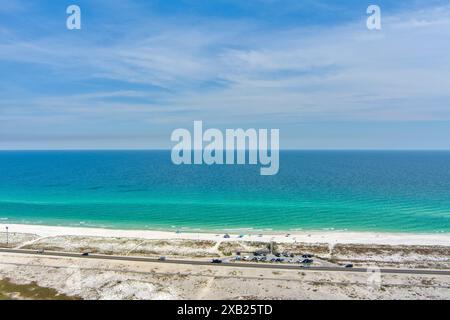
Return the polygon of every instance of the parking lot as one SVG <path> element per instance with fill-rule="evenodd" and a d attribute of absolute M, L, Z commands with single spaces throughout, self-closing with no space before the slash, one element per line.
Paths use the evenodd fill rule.
<path fill-rule="evenodd" d="M 258 263 L 288 264 L 296 264 L 303 267 L 312 266 L 312 265 L 316 266 L 335 265 L 317 258 L 312 255 L 307 253 L 299 255 L 300 254 L 292 254 L 287 252 L 281 253 L 261 253 L 255 252 L 253 253 L 243 253 L 235 255 L 231 258 L 227 258 L 222 260 L 216 261 L 216 263 L 221 262 L 239 262 L 243 263 L 247 262 Z"/>

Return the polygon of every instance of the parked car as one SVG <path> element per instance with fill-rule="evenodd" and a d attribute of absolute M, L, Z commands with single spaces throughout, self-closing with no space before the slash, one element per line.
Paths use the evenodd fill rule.
<path fill-rule="evenodd" d="M 166 261 L 166 257 L 162 256 L 161 257 L 160 256 L 158 260 L 161 261 Z"/>
<path fill-rule="evenodd" d="M 312 264 L 314 261 L 311 259 L 305 259 L 301 262 L 304 264 Z"/>
<path fill-rule="evenodd" d="M 86 252 L 82 253 L 82 256 L 88 256 L 91 254 L 89 252 Z"/>
<path fill-rule="evenodd" d="M 354 267 L 353 264 L 349 264 L 345 265 L 345 268 L 353 268 Z"/>
<path fill-rule="evenodd" d="M 220 259 L 214 259 L 213 258 L 212 263 L 217 264 L 218 264 L 222 263 L 222 260 Z"/>
<path fill-rule="evenodd" d="M 310 254 L 305 254 L 301 256 L 303 257 L 302 258 L 306 259 L 310 259 L 314 256 Z"/>

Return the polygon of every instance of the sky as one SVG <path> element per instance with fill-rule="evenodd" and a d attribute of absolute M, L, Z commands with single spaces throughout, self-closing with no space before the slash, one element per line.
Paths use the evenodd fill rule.
<path fill-rule="evenodd" d="M 448 0 L 341 1 L 323 0 L 123 0 L 119 1 L 105 0 L 0 0 L 0 149 L 170 149 L 173 145 L 169 135 L 177 128 L 193 129 L 193 121 L 200 120 L 209 128 L 255 128 L 280 129 L 280 143 L 282 149 L 450 149 L 450 4 Z M 382 30 L 367 30 L 367 7 L 372 4 L 380 5 L 382 12 Z M 81 8 L 82 30 L 66 29 L 66 7 L 74 4 Z"/>

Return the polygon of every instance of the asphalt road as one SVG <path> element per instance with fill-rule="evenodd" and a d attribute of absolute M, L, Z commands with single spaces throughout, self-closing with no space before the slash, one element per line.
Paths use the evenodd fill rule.
<path fill-rule="evenodd" d="M 53 252 L 49 251 L 40 253 L 36 250 L 10 249 L 0 248 L 0 253 L 8 253 L 55 257 L 64 257 L 88 259 L 95 259 L 121 261 L 145 262 L 186 265 L 196 265 L 207 266 L 226 267 L 252 268 L 269 269 L 294 270 L 311 271 L 338 272 L 355 272 L 366 273 L 369 271 L 365 268 L 324 267 L 311 266 L 302 268 L 298 265 L 281 264 L 255 263 L 227 263 L 213 264 L 207 261 L 189 260 L 168 260 L 162 261 L 158 259 L 142 257 L 136 257 L 105 255 L 100 255 L 90 254 L 87 256 L 75 253 Z M 390 274 L 432 275 L 446 275 L 450 276 L 450 270 L 440 270 L 408 269 L 380 269 L 381 273 Z"/>

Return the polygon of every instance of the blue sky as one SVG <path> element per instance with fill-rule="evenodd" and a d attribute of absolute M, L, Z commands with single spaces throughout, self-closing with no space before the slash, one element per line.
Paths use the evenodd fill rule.
<path fill-rule="evenodd" d="M 280 128 L 282 148 L 317 149 L 450 149 L 450 3 L 438 0 L 379 1 L 283 0 L 203 0 L 119 1 L 101 0 L 79 1 L 52 1 L 0 0 L 0 149 L 98 149 L 171 148 L 170 135 L 175 128 L 191 128 L 194 120 L 203 120 L 206 127 L 230 128 Z M 366 29 L 366 9 L 369 4 L 378 4 L 382 10 L 382 30 L 374 32 Z M 72 4 L 80 5 L 82 12 L 82 31 L 66 30 L 66 8 Z"/>

